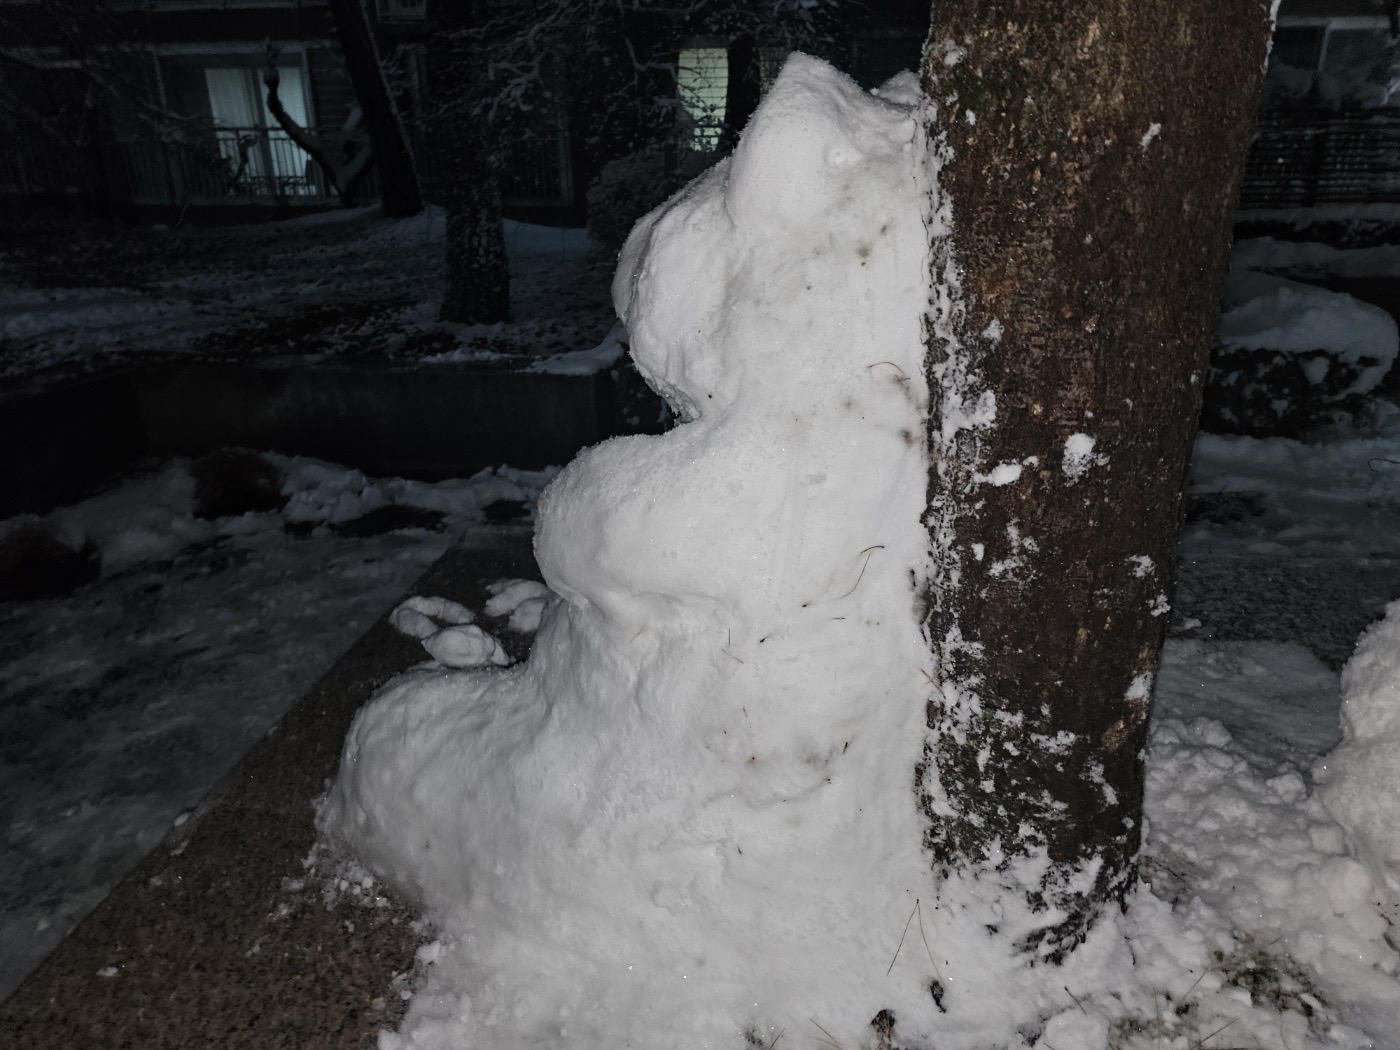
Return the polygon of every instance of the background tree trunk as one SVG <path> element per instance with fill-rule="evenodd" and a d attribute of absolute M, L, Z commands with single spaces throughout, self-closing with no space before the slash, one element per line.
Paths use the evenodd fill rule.
<path fill-rule="evenodd" d="M 934 237 L 934 275 L 951 293 L 932 309 L 927 361 L 934 400 L 928 523 L 936 556 L 928 628 L 941 666 L 920 782 L 935 868 L 998 879 L 1045 919 L 1018 947 L 1056 961 L 1081 940 L 1105 902 L 1121 898 L 1135 877 L 1142 822 L 1143 761 L 1151 686 L 1167 619 L 1186 478 L 1242 167 L 1254 115 L 1270 24 L 1268 0 L 1185 0 L 1167 5 L 1118 0 L 938 0 L 921 77 L 930 108 L 930 148 L 942 162 L 939 185 L 950 210 L 952 239 Z"/>
<path fill-rule="evenodd" d="M 405 217 L 417 214 L 423 209 L 422 194 L 413 155 L 381 67 L 379 53 L 362 0 L 328 0 L 353 89 L 362 109 L 380 182 L 383 209 L 386 216 Z"/>
<path fill-rule="evenodd" d="M 737 146 L 741 133 L 756 110 L 761 99 L 761 72 L 758 49 L 754 37 L 744 33 L 731 42 L 727 50 L 726 108 L 719 144 L 720 155 L 727 155 Z"/>
<path fill-rule="evenodd" d="M 429 0 L 428 80 L 431 99 L 430 138 L 438 159 L 439 182 L 438 195 L 446 216 L 445 242 L 447 282 L 441 315 L 444 320 L 465 323 L 493 323 L 509 319 L 509 275 L 501 211 L 502 161 L 499 142 L 492 135 L 488 120 L 476 114 L 487 90 L 485 79 L 486 60 L 476 37 L 486 17 L 484 0 Z"/>

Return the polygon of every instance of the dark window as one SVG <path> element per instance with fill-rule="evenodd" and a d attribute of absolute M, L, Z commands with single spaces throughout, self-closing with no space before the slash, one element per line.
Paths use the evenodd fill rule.
<path fill-rule="evenodd" d="M 1324 26 L 1306 26 L 1288 27 L 1280 26 L 1274 33 L 1271 55 L 1271 62 L 1311 71 L 1316 70 L 1320 62 L 1326 30 Z"/>

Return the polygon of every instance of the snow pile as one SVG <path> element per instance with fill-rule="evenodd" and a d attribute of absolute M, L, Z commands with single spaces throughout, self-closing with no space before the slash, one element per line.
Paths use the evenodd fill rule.
<path fill-rule="evenodd" d="M 529 372 L 576 376 L 593 374 L 605 371 L 623 359 L 626 353 L 626 342 L 627 334 L 623 325 L 617 324 L 597 346 L 591 349 L 568 352 L 533 362 L 525 368 Z"/>
<path fill-rule="evenodd" d="M 418 672 L 396 682 L 359 716 L 320 818 L 322 829 L 427 903 L 445 932 L 433 982 L 415 999 L 403 1037 L 416 1045 L 739 1045 L 747 1031 L 766 1045 L 796 1024 L 855 1044 L 879 1009 L 893 1008 L 908 1035 L 931 1032 L 939 1011 L 928 990 L 934 970 L 912 931 L 893 970 L 890 957 L 929 880 L 911 775 L 921 749 L 928 653 L 916 627 L 914 583 L 925 564 L 921 305 L 927 301 L 927 251 L 911 108 L 868 95 L 823 64 L 799 55 L 790 61 L 732 157 L 643 221 L 628 242 L 613 289 L 639 367 L 685 422 L 665 436 L 613 439 L 582 454 L 542 496 L 536 548 L 546 582 L 563 600 L 546 610 L 530 663 L 500 672 Z M 931 906 L 920 917 L 929 942 L 943 948 Z"/>
<path fill-rule="evenodd" d="M 1310 1018 L 1314 1037 L 1326 1035 L 1342 1006 L 1348 1019 L 1375 1032 L 1400 1032 L 1400 957 L 1386 942 L 1392 919 L 1372 872 L 1352 855 L 1342 829 L 1307 782 L 1307 762 L 1336 732 L 1285 721 L 1311 707 L 1302 694 L 1324 687 L 1327 671 L 1273 643 L 1169 643 L 1164 652 L 1150 752 L 1145 809 L 1151 830 L 1144 871 L 1160 895 L 1177 897 L 1178 917 L 1189 933 L 1213 939 L 1224 956 L 1265 955 L 1283 986 L 1254 1002 L 1281 1008 L 1275 1030 L 1294 1032 L 1267 1040 L 1265 1046 L 1306 1046 Z M 1275 720 L 1273 731 L 1293 737 L 1287 746 L 1258 750 L 1227 730 L 1221 719 L 1252 727 L 1255 742 L 1263 744 L 1269 729 L 1259 725 L 1260 713 Z M 1291 665 L 1313 679 L 1301 686 L 1288 671 Z M 1229 993 L 1221 967 L 1215 966 L 1214 984 Z M 1230 1045 L 1239 1045 L 1243 1032 L 1233 1028 Z M 1195 714 L 1213 707 L 1215 718 Z"/>
<path fill-rule="evenodd" d="M 1234 269 L 1227 278 L 1223 296 L 1224 307 L 1203 400 L 1202 429 L 1265 436 L 1314 434 L 1372 408 L 1366 396 L 1373 393 L 1393 364 L 1399 342 L 1395 321 L 1384 311 L 1344 294 L 1266 274 Z"/>
<path fill-rule="evenodd" d="M 1395 320 L 1385 311 L 1347 295 L 1261 273 L 1234 270 L 1227 279 L 1223 296 L 1223 311 L 1216 342 L 1225 350 L 1262 350 L 1287 355 L 1304 355 L 1323 352 L 1302 366 L 1313 385 L 1321 384 L 1333 362 L 1358 367 L 1342 394 L 1361 394 L 1373 390 L 1395 359 L 1399 340 Z"/>
<path fill-rule="evenodd" d="M 170 559 L 185 548 L 264 528 L 271 520 L 306 529 L 350 523 L 382 507 L 397 506 L 441 513 L 448 529 L 481 521 L 481 510 L 499 500 L 531 502 L 554 471 L 524 471 L 506 467 L 484 470 L 473 477 L 432 483 L 396 478 L 371 480 L 360 471 L 304 457 L 291 457 L 268 453 L 264 458 L 283 473 L 282 492 L 288 499 L 280 514 L 247 514 L 208 520 L 196 516 L 196 484 L 187 461 L 175 460 L 83 502 L 51 512 L 46 519 L 74 550 L 91 543 L 99 550 L 103 575 L 125 571 L 140 564 Z M 34 520 L 29 515 L 0 522 L 0 535 L 21 521 Z"/>
<path fill-rule="evenodd" d="M 1395 807 L 1400 796 L 1400 603 L 1391 603 L 1384 620 L 1372 627 L 1362 638 L 1343 675 L 1342 744 L 1314 768 L 1314 775 L 1322 784 L 1321 801 L 1347 831 L 1360 856 L 1367 860 L 1383 881 L 1391 901 L 1400 905 L 1400 824 Z"/>
<path fill-rule="evenodd" d="M 70 333 L 86 333 L 85 337 L 105 344 L 121 340 L 131 326 L 183 320 L 191 313 L 187 303 L 157 301 L 139 292 L 124 289 L 32 288 L 0 279 L 0 340 L 17 341 L 49 337 L 60 341 L 70 337 Z"/>
<path fill-rule="evenodd" d="M 284 468 L 286 479 L 282 490 L 290 497 L 283 513 L 289 522 L 306 525 L 332 525 L 350 522 L 384 506 L 399 506 L 439 512 L 451 519 L 475 520 L 484 508 L 497 501 L 532 501 L 542 485 L 553 476 L 554 470 L 526 471 L 508 467 L 488 468 L 469 478 L 427 482 L 401 478 L 373 479 L 355 470 L 304 457 L 269 457 Z"/>

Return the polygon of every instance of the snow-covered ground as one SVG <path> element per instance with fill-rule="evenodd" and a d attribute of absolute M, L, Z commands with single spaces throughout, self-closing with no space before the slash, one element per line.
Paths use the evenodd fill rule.
<path fill-rule="evenodd" d="M 174 356 L 222 359 L 294 355 L 310 359 L 354 355 L 409 362 L 429 358 L 510 363 L 592 348 L 614 323 L 605 296 L 607 265 L 582 231 L 507 222 L 507 248 L 512 274 L 512 321 L 497 325 L 452 325 L 435 319 L 443 282 L 441 210 L 431 207 L 415 218 L 386 222 L 375 207 L 328 212 L 289 221 L 234 228 L 132 231 L 113 241 L 59 239 L 0 252 L 0 385 L 11 385 L 127 362 Z"/>
<path fill-rule="evenodd" d="M 501 500 L 531 503 L 550 473 L 498 472 L 437 484 L 375 479 L 313 460 L 270 457 L 284 472 L 285 509 L 205 520 L 193 515 L 195 484 L 183 460 L 152 467 L 81 504 L 52 512 L 46 520 L 77 547 L 90 540 L 101 556 L 101 575 L 69 596 L 0 604 L 0 998 L 4 997 L 345 651 L 454 540 L 483 532 L 483 508 Z M 388 506 L 441 513 L 435 527 L 402 528 L 367 537 L 348 525 Z M 24 521 L 0 522 L 0 537 Z"/>

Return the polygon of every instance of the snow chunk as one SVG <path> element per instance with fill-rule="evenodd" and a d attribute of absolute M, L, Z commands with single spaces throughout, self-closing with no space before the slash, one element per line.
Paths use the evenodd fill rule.
<path fill-rule="evenodd" d="M 474 619 L 472 612 L 461 604 L 443 597 L 411 596 L 399 605 L 389 616 L 389 623 L 401 632 L 419 640 L 427 639 L 440 630 L 443 625 L 463 625 L 472 623 Z"/>
<path fill-rule="evenodd" d="M 1014 483 L 1019 479 L 1022 473 L 1022 464 L 1012 462 L 999 464 L 988 475 L 980 475 L 977 481 L 999 487 Z"/>
<path fill-rule="evenodd" d="M 1132 555 L 1127 560 L 1133 564 L 1132 575 L 1136 578 L 1143 578 L 1150 574 L 1155 568 L 1155 564 L 1152 558 L 1146 555 Z"/>
<path fill-rule="evenodd" d="M 1152 122 L 1140 140 L 1140 148 L 1145 151 L 1156 137 L 1161 133 L 1162 125 L 1158 122 Z"/>
<path fill-rule="evenodd" d="M 557 597 L 542 583 L 532 580 L 501 580 L 487 587 L 493 596 L 486 604 L 485 611 L 488 616 L 509 616 L 509 628 L 520 633 L 533 633 L 539 628 L 543 614 Z"/>
<path fill-rule="evenodd" d="M 1065 440 L 1062 464 L 1063 473 L 1072 481 L 1076 481 L 1085 474 L 1091 466 L 1107 463 L 1107 457 L 1100 455 L 1096 456 L 1092 453 L 1096 443 L 1096 439 L 1084 433 L 1075 433 Z"/>
<path fill-rule="evenodd" d="M 554 595 L 543 582 L 526 579 L 502 579 L 491 584 L 486 588 L 492 596 L 485 605 L 485 614 L 492 617 L 510 616 L 523 602 L 534 599 L 546 599 Z"/>
<path fill-rule="evenodd" d="M 401 603 L 389 617 L 390 624 L 402 632 L 420 640 L 430 656 L 443 665 L 456 668 L 507 664 L 511 661 L 496 639 L 472 623 L 474 617 L 471 611 L 459 603 L 443 597 L 412 596 Z"/>
<path fill-rule="evenodd" d="M 425 650 L 439 663 L 450 668 L 466 668 L 490 665 L 503 666 L 511 662 L 498 640 L 476 625 L 445 627 L 422 641 Z"/>

